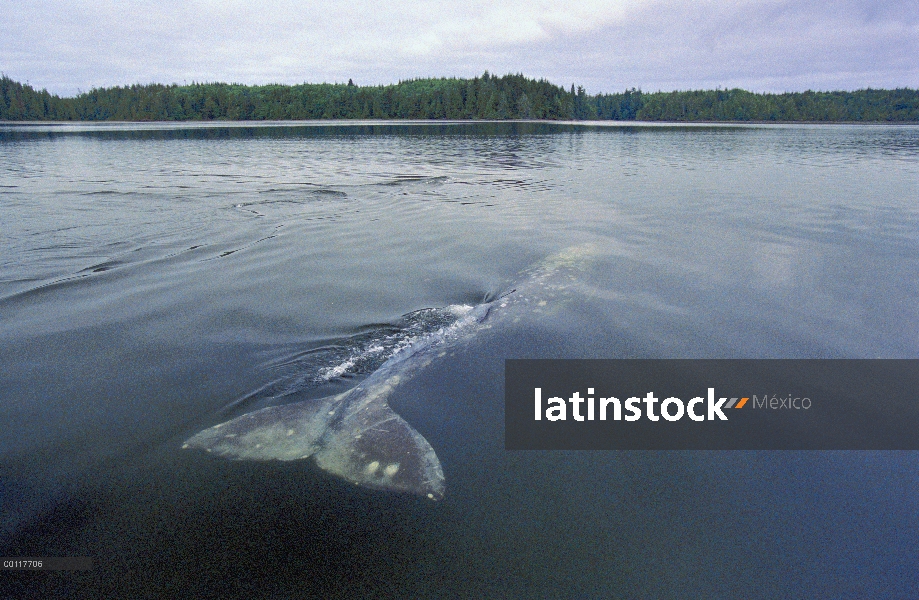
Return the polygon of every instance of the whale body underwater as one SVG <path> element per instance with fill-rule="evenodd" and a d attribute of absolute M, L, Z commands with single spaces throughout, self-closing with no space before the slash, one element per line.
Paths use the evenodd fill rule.
<path fill-rule="evenodd" d="M 445 478 L 439 458 L 429 442 L 389 406 L 388 401 L 397 388 L 434 360 L 446 356 L 451 346 L 504 318 L 519 320 L 521 311 L 540 313 L 558 305 L 576 285 L 585 259 L 596 252 L 592 244 L 569 247 L 548 257 L 522 273 L 522 283 L 494 300 L 473 306 L 452 306 L 446 308 L 458 316 L 452 324 L 425 335 L 397 351 L 376 370 L 349 391 L 335 395 L 260 409 L 205 429 L 185 441 L 182 449 L 198 449 L 222 458 L 257 461 L 287 461 L 313 459 L 321 469 L 352 483 L 374 489 L 418 494 L 433 500 L 440 500 L 445 494 Z"/>

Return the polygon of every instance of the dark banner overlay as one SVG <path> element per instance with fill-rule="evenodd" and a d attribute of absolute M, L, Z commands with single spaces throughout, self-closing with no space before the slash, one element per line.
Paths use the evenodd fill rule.
<path fill-rule="evenodd" d="M 727 450 L 919 450 L 919 360 L 734 360 L 507 360 L 505 364 L 505 445 L 508 450 L 614 450 L 688 449 Z"/>

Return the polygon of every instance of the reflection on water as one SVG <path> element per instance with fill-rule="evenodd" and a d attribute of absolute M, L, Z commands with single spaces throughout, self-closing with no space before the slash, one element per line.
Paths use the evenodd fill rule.
<path fill-rule="evenodd" d="M 544 123 L 342 123 L 0 125 L 0 202 L 5 230 L 0 246 L 0 555 L 92 555 L 95 571 L 15 579 L 20 595 L 132 596 L 151 593 L 261 597 L 394 595 L 683 597 L 907 597 L 917 590 L 914 549 L 919 471 L 915 453 L 506 453 L 503 449 L 503 359 L 513 357 L 916 357 L 919 346 L 919 128 L 911 126 L 701 126 Z M 258 406 L 340 392 L 354 385 L 407 339 L 449 323 L 440 307 L 476 304 L 515 288 L 526 268 L 559 249 L 585 243 L 598 249 L 564 305 L 530 307 L 516 318 L 496 322 L 468 346 L 436 361 L 393 398 L 393 407 L 431 442 L 444 464 L 448 496 L 435 506 L 406 497 L 356 490 L 303 464 L 223 463 L 177 451 L 187 435 Z"/>

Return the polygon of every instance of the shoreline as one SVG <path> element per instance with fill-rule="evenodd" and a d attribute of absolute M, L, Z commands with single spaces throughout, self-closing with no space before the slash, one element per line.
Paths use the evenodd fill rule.
<path fill-rule="evenodd" d="M 450 125 L 461 124 L 529 124 L 598 125 L 646 126 L 685 125 L 880 125 L 919 125 L 919 120 L 909 121 L 799 120 L 643 120 L 591 119 L 576 120 L 566 119 L 428 119 L 369 118 L 338 119 L 251 119 L 247 120 L 215 119 L 153 120 L 128 120 L 124 119 L 102 120 L 33 120 L 25 121 L 0 119 L 0 126 L 30 126 L 107 124 L 111 125 L 126 124 L 136 125 L 140 124 L 181 125 L 193 124 L 222 126 L 243 125 L 255 126 L 261 124 L 319 124 L 323 125 L 342 124 L 348 125 L 401 124 L 431 125 L 436 124 Z"/>

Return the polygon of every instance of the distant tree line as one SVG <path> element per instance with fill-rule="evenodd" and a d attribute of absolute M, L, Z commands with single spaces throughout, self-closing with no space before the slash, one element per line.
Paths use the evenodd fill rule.
<path fill-rule="evenodd" d="M 494 119 L 697 121 L 824 121 L 919 122 L 919 90 L 908 89 L 758 94 L 738 89 L 647 93 L 634 89 L 614 94 L 588 95 L 581 86 L 566 89 L 545 81 L 529 79 L 520 74 L 497 77 L 486 73 L 472 79 L 415 79 L 384 86 L 357 86 L 353 84 L 249 85 L 198 82 L 187 86 L 154 84 L 92 89 L 67 99 L 0 76 L 0 121 L 93 121 L 116 120 L 139 121 L 367 119 Z"/>
<path fill-rule="evenodd" d="M 621 94 L 599 95 L 592 98 L 598 119 L 664 121 L 693 121 L 862 122 L 919 122 L 919 90 L 901 88 L 893 90 L 866 89 L 854 91 L 815 92 L 811 91 L 777 94 L 758 94 L 739 89 L 645 93 L 635 90 L 627 91 Z"/>

